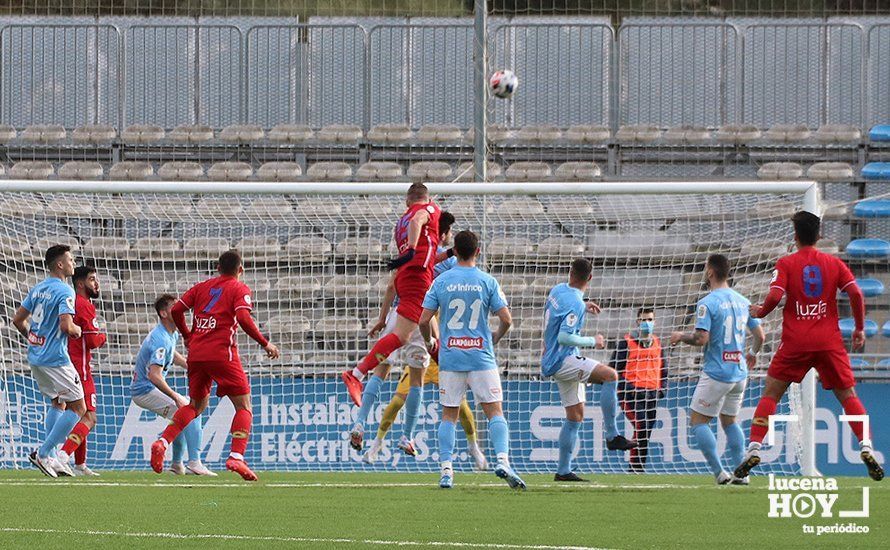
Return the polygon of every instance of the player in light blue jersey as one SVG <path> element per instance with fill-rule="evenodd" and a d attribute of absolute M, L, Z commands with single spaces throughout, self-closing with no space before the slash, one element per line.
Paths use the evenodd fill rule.
<path fill-rule="evenodd" d="M 606 445 L 609 450 L 628 450 L 636 447 L 637 443 L 619 434 L 617 424 L 618 410 L 617 384 L 618 376 L 615 370 L 592 359 L 581 356 L 579 347 L 603 347 L 601 337 L 585 337 L 580 334 L 587 313 L 599 314 L 599 307 L 593 302 L 584 302 L 583 295 L 592 276 L 592 265 L 589 260 L 580 258 L 573 261 L 569 273 L 569 280 L 552 288 L 548 295 L 544 315 L 544 346 L 541 363 L 543 376 L 552 378 L 557 384 L 566 416 L 559 437 L 559 460 L 555 480 L 571 482 L 586 481 L 573 472 L 571 463 L 579 432 L 584 416 L 584 405 L 587 384 L 602 384 L 600 404 L 603 416 Z"/>
<path fill-rule="evenodd" d="M 32 374 L 41 393 L 52 401 L 46 416 L 46 437 L 40 448 L 29 455 L 29 460 L 48 477 L 73 476 L 73 472 L 66 462 L 56 459 L 56 447 L 62 444 L 87 411 L 81 381 L 68 353 L 68 338 L 80 338 L 82 329 L 74 322 L 75 304 L 75 291 L 65 280 L 74 275 L 75 261 L 68 245 L 54 245 L 48 249 L 45 255 L 45 263 L 50 276 L 32 288 L 14 315 L 13 325 L 28 341 L 28 360 Z"/>
<path fill-rule="evenodd" d="M 692 397 L 691 420 L 693 434 L 718 484 L 748 484 L 748 477 L 736 478 L 724 470 L 717 452 L 717 440 L 709 424 L 718 414 L 727 439 L 727 450 L 731 464 L 740 464 L 744 457 L 744 435 L 737 421 L 747 383 L 748 367 L 753 367 L 766 336 L 759 321 L 749 316 L 750 301 L 729 287 L 730 263 L 724 255 L 714 254 L 707 259 L 706 274 L 711 292 L 697 303 L 695 330 L 690 333 L 674 332 L 671 336 L 671 345 L 683 343 L 704 348 L 703 371 Z M 749 351 L 745 351 L 746 329 L 753 335 L 753 344 Z"/>
<path fill-rule="evenodd" d="M 175 350 L 179 335 L 171 315 L 171 308 L 178 298 L 167 293 L 157 298 L 154 305 L 159 319 L 158 323 L 143 341 L 136 358 L 133 377 L 130 387 L 131 398 L 134 404 L 172 422 L 174 415 L 179 408 L 189 404 L 189 398 L 174 391 L 165 380 L 165 374 L 172 365 L 187 368 L 186 358 Z M 197 417 L 172 441 L 173 455 L 170 471 L 177 475 L 193 474 L 197 475 L 216 476 L 217 474 L 207 469 L 200 460 L 202 432 L 201 418 Z M 188 462 L 184 464 L 182 460 L 187 447 L 189 458 Z"/>
<path fill-rule="evenodd" d="M 423 302 L 419 328 L 431 354 L 438 348 L 440 399 L 443 410 L 438 436 L 441 469 L 440 488 L 452 488 L 454 475 L 452 461 L 455 443 L 455 429 L 461 403 L 470 389 L 489 420 L 490 437 L 497 457 L 494 473 L 514 488 L 525 489 L 525 483 L 509 466 L 509 429 L 502 410 L 502 389 L 493 349 L 510 328 L 512 319 L 504 294 L 495 278 L 475 267 L 480 245 L 478 238 L 472 231 L 462 231 L 454 238 L 454 250 L 459 262 L 455 267 L 435 279 Z M 493 334 L 488 325 L 489 314 L 494 314 L 501 320 L 498 328 Z M 431 323 L 437 312 L 440 337 L 434 339 Z"/>

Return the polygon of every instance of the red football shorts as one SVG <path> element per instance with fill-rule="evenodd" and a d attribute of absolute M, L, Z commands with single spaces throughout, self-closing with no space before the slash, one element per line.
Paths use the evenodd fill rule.
<path fill-rule="evenodd" d="M 784 346 L 780 346 L 769 367 L 767 374 L 773 378 L 787 382 L 800 383 L 811 368 L 816 368 L 824 389 L 846 389 L 855 386 L 855 380 L 848 355 L 845 349 L 840 348 L 818 351 L 795 352 L 787 350 Z"/>
<path fill-rule="evenodd" d="M 426 268 L 408 267 L 398 272 L 395 282 L 395 287 L 399 300 L 397 310 L 398 314 L 418 324 L 422 311 L 422 305 L 424 298 L 432 283 L 432 272 Z"/>
<path fill-rule="evenodd" d="M 97 400 L 94 379 L 91 374 L 86 377 L 81 377 L 81 381 L 84 394 L 85 405 L 87 410 L 94 412 L 96 411 L 96 404 Z"/>
<path fill-rule="evenodd" d="M 210 362 L 188 361 L 189 398 L 200 401 L 209 395 L 212 383 L 216 381 L 217 387 L 216 395 L 220 397 L 243 395 L 250 393 L 250 385 L 240 361 L 226 362 Z"/>

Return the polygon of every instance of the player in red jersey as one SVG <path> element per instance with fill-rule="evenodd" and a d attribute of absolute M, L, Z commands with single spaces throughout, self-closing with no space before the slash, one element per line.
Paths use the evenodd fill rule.
<path fill-rule="evenodd" d="M 243 273 L 242 260 L 238 251 L 230 250 L 220 256 L 218 264 L 218 276 L 198 284 L 189 289 L 172 308 L 171 314 L 188 350 L 187 357 L 190 404 L 178 409 L 171 423 L 151 448 L 151 465 L 155 472 L 162 473 L 166 448 L 179 433 L 207 407 L 212 383 L 216 381 L 218 397 L 228 396 L 236 410 L 230 429 L 232 438 L 230 455 L 226 462 L 226 468 L 238 474 L 247 481 L 255 481 L 257 477 L 246 464 L 244 457 L 252 422 L 250 387 L 238 354 L 236 331 L 238 326 L 264 349 L 268 357 L 276 359 L 280 351 L 260 333 L 251 316 L 252 302 L 249 287 L 240 280 Z M 193 310 L 192 328 L 187 327 L 185 316 L 187 310 Z"/>
<path fill-rule="evenodd" d="M 770 287 L 770 291 L 763 304 L 750 306 L 751 318 L 764 318 L 778 305 L 783 296 L 787 295 L 783 316 L 781 343 L 769 367 L 762 396 L 756 408 L 751 428 L 749 447 L 744 460 L 734 471 L 735 477 L 744 478 L 760 462 L 759 449 L 768 430 L 768 418 L 775 413 L 777 404 L 792 382 L 800 383 L 811 368 L 815 368 L 825 389 L 832 389 L 847 415 L 866 415 L 866 410 L 854 391 L 855 380 L 838 325 L 837 292 L 842 291 L 848 295 L 855 323 L 852 339 L 853 349 L 861 348 L 865 341 L 864 329 L 865 311 L 863 295 L 847 265 L 841 260 L 814 248 L 820 236 L 820 218 L 814 214 L 800 210 L 792 218 L 798 252 L 779 259 Z M 871 435 L 866 433 L 862 422 L 851 422 L 850 426 L 860 442 L 860 455 L 874 481 L 881 480 L 884 474 L 872 451 Z"/>
<path fill-rule="evenodd" d="M 432 283 L 435 264 L 441 259 L 437 252 L 439 237 L 439 218 L 441 213 L 437 204 L 430 199 L 428 189 L 423 183 L 414 183 L 408 190 L 406 196 L 407 209 L 396 225 L 394 235 L 400 256 L 388 263 L 389 270 L 398 269 L 395 281 L 395 289 L 400 301 L 397 310 L 398 317 L 394 330 L 378 340 L 357 367 L 342 374 L 342 378 L 354 403 L 358 406 L 362 405 L 363 386 L 362 379 L 393 352 L 403 346 L 417 328 L 422 309 L 422 302 Z M 417 376 L 416 385 L 422 385 L 423 369 L 411 369 L 412 380 Z"/>
<path fill-rule="evenodd" d="M 74 323 L 81 328 L 81 338 L 68 338 L 68 349 L 70 358 L 80 378 L 84 393 L 84 398 L 87 412 L 75 426 L 62 447 L 58 459 L 67 461 L 73 452 L 75 457 L 75 466 L 72 472 L 77 476 L 99 476 L 86 465 L 87 436 L 97 423 L 95 382 L 91 370 L 91 350 L 105 346 L 107 336 L 97 328 L 95 305 L 91 301 L 99 296 L 99 282 L 96 269 L 88 266 L 80 266 L 75 269 L 72 279 L 76 292 Z"/>

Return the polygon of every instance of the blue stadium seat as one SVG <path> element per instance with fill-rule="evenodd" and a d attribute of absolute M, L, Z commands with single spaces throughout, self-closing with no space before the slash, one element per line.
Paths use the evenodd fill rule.
<path fill-rule="evenodd" d="M 871 297 L 880 296 L 884 291 L 884 285 L 880 280 L 868 278 L 857 279 L 857 283 L 866 297 Z"/>
<path fill-rule="evenodd" d="M 881 142 L 886 142 L 890 141 L 890 125 L 877 125 L 872 127 L 869 134 L 870 141 Z"/>
<path fill-rule="evenodd" d="M 863 167 L 861 173 L 864 179 L 881 180 L 886 180 L 890 179 L 890 163 L 886 162 L 870 162 Z"/>
<path fill-rule="evenodd" d="M 839 325 L 843 338 L 850 338 L 855 327 L 855 324 L 853 318 L 844 318 L 839 321 Z M 865 320 L 865 334 L 868 339 L 874 336 L 878 333 L 878 327 L 877 323 L 871 320 Z"/>
<path fill-rule="evenodd" d="M 890 255 L 890 243 L 880 239 L 857 239 L 850 242 L 845 249 L 847 254 L 851 257 L 862 258 L 884 258 Z"/>
<path fill-rule="evenodd" d="M 886 337 L 890 338 L 890 320 L 889 320 L 883 325 L 882 329 L 882 333 L 884 337 Z"/>
<path fill-rule="evenodd" d="M 880 360 L 877 364 L 878 367 L 882 367 L 886 368 L 890 367 L 890 358 L 887 358 Z"/>
<path fill-rule="evenodd" d="M 850 359 L 851 367 L 855 369 L 858 368 L 867 368 L 872 365 L 865 359 L 860 357 L 851 357 Z"/>
<path fill-rule="evenodd" d="M 890 199 L 877 199 L 875 200 L 867 200 L 857 203 L 854 208 L 854 213 L 857 217 L 868 218 L 890 217 Z"/>

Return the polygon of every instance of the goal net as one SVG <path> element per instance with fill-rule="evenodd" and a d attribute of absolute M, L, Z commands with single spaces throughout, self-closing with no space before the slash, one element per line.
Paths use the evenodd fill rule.
<path fill-rule="evenodd" d="M 392 227 L 404 208 L 404 184 L 344 184 L 334 188 L 314 184 L 116 183 L 52 182 L 0 183 L 0 292 L 4 310 L 0 327 L 0 465 L 24 468 L 27 454 L 42 441 L 47 401 L 38 391 L 27 366 L 25 342 L 9 321 L 29 288 L 46 276 L 41 260 L 48 245 L 71 244 L 79 263 L 97 267 L 101 286 L 95 309 L 108 335 L 108 345 L 94 353 L 93 369 L 98 389 L 98 425 L 88 439 L 88 464 L 99 469 L 147 469 L 150 445 L 167 423 L 130 403 L 129 386 L 139 345 L 158 320 L 151 305 L 160 293 L 178 294 L 214 272 L 219 253 L 238 247 L 246 261 L 244 279 L 252 289 L 258 326 L 283 350 L 281 358 L 272 362 L 239 331 L 240 353 L 253 389 L 254 425 L 246 460 L 265 470 L 339 470 L 434 471 L 437 467 L 436 427 L 440 414 L 437 389 L 427 385 L 415 440 L 420 455 L 409 459 L 396 450 L 401 414 L 376 465 L 368 466 L 349 448 L 347 434 L 357 413 L 337 375 L 355 364 L 372 346 L 366 328 L 377 317 L 388 278 L 384 261 L 393 255 Z M 483 244 L 482 266 L 501 281 L 516 323 L 497 351 L 511 436 L 511 460 L 520 472 L 554 472 L 558 434 L 563 415 L 555 383 L 540 376 L 542 309 L 549 288 L 565 279 L 572 258 L 591 257 L 596 268 L 587 296 L 603 307 L 600 316 L 587 316 L 586 335 L 603 334 L 607 350 L 584 352 L 607 364 L 617 342 L 634 329 L 638 307 L 655 309 L 655 333 L 666 350 L 669 365 L 661 396 L 645 410 L 635 410 L 635 423 L 623 413 L 618 423 L 629 438 L 649 424 L 646 473 L 704 473 L 708 471 L 688 428 L 691 395 L 701 369 L 701 351 L 685 346 L 670 349 L 667 340 L 671 330 L 692 330 L 695 303 L 706 294 L 703 263 L 709 253 L 721 252 L 732 260 L 734 287 L 755 302 L 765 296 L 775 260 L 791 248 L 790 213 L 802 207 L 808 183 L 636 184 L 432 184 L 437 200 L 458 219 L 454 228 L 478 231 Z M 576 464 L 582 472 L 627 472 L 628 455 L 605 450 L 597 386 L 591 386 Z M 762 472 L 799 473 L 811 441 L 796 423 L 777 424 L 774 445 L 765 449 Z M 204 462 L 219 469 L 227 454 L 231 404 L 213 397 L 204 417 Z M 768 340 L 750 377 L 741 414 L 746 434 L 768 362 L 779 338 L 779 314 L 765 322 Z M 778 414 L 812 415 L 813 396 L 795 386 L 779 407 Z M 394 390 L 402 364 L 398 352 L 389 359 L 394 369 L 371 416 L 371 436 Z M 186 394 L 186 372 L 175 367 L 166 375 L 173 388 Z M 484 414 L 474 406 L 481 446 L 491 454 Z M 459 433 L 457 469 L 472 467 Z M 725 436 L 716 426 L 720 452 L 725 448 Z"/>

